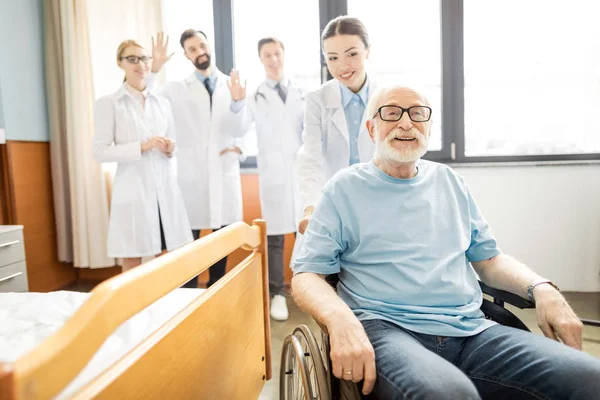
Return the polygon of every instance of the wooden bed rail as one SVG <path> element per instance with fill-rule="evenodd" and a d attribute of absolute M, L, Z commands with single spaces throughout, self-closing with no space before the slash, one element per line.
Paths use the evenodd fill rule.
<path fill-rule="evenodd" d="M 30 399 L 51 398 L 60 392 L 85 366 L 108 337 L 124 322 L 157 300 L 207 269 L 223 257 L 241 247 L 247 250 L 253 250 L 251 257 L 259 263 L 262 287 L 266 380 L 271 376 L 270 326 L 268 306 L 269 302 L 266 242 L 266 222 L 256 219 L 251 226 L 238 222 L 176 250 L 148 262 L 100 284 L 91 292 L 90 296 L 61 329 L 30 352 L 12 364 L 0 363 L 0 399 Z M 201 295 L 213 296 L 224 284 L 221 280 Z M 222 280 L 226 283 L 234 278 L 227 275 Z"/>

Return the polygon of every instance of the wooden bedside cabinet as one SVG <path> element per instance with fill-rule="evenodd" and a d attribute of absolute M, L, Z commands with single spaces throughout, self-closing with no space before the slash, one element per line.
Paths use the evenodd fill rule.
<path fill-rule="evenodd" d="M 28 292 L 28 282 L 23 237 L 23 226 L 17 225 L 0 225 L 0 292 Z"/>

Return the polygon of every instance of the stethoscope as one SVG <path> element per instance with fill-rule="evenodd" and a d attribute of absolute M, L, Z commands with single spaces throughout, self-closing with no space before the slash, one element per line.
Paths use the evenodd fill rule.
<path fill-rule="evenodd" d="M 266 95 L 261 92 L 260 92 L 257 90 L 254 97 L 255 102 L 258 102 L 258 98 L 259 96 L 263 98 L 267 103 L 268 101 Z"/>
<path fill-rule="evenodd" d="M 258 102 L 258 97 L 262 97 L 268 104 L 268 102 L 267 98 L 265 94 L 261 92 L 257 89 L 257 91 L 254 96 L 254 97 L 255 102 Z M 274 90 L 276 89 L 272 88 L 270 88 Z"/>

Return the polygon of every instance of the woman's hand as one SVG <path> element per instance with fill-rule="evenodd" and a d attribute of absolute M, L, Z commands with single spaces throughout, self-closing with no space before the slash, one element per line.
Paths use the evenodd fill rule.
<path fill-rule="evenodd" d="M 155 73 L 159 72 L 162 68 L 170 59 L 175 53 L 173 52 L 168 56 L 168 47 L 169 39 L 167 35 L 165 40 L 165 37 L 163 32 L 158 32 L 157 37 L 156 44 L 153 36 L 152 38 L 152 65 L 151 72 Z"/>
<path fill-rule="evenodd" d="M 300 234 L 304 234 L 307 228 L 313 212 L 314 210 L 314 206 L 310 206 L 305 209 L 303 218 L 299 221 L 299 224 L 298 229 Z"/>
<path fill-rule="evenodd" d="M 223 149 L 219 154 L 221 156 L 229 152 L 233 152 L 239 154 L 237 155 L 241 155 L 242 153 L 241 149 L 239 147 L 235 146 L 236 147 L 227 148 Z"/>
<path fill-rule="evenodd" d="M 141 144 L 141 149 L 142 153 L 144 153 L 152 149 L 156 148 L 165 153 L 166 153 L 167 147 L 168 147 L 166 138 L 158 136 L 154 136 L 149 139 Z"/>
<path fill-rule="evenodd" d="M 176 143 L 172 140 L 167 138 L 165 139 L 166 145 L 166 149 L 164 152 L 168 157 L 172 157 L 176 147 Z"/>

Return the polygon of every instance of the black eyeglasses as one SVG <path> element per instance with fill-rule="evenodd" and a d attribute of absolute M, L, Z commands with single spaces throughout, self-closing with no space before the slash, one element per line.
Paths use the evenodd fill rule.
<path fill-rule="evenodd" d="M 152 57 L 144 56 L 140 57 L 132 55 L 128 56 L 126 56 L 120 57 L 120 60 L 126 59 L 129 63 L 133 64 L 137 64 L 141 61 L 145 64 L 149 63 Z"/>
<path fill-rule="evenodd" d="M 408 112 L 409 118 L 414 122 L 425 122 L 429 120 L 431 116 L 432 110 L 429 106 L 413 106 L 406 109 L 398 106 L 390 105 L 386 105 L 379 108 L 373 117 L 374 119 L 379 113 L 379 115 L 383 121 L 393 122 L 398 121 L 402 118 L 404 112 Z"/>

